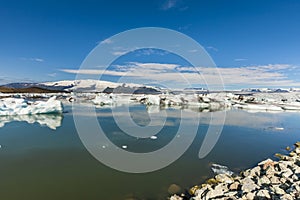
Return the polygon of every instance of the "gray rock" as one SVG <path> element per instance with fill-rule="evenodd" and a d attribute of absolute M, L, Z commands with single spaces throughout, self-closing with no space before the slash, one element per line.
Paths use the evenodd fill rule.
<path fill-rule="evenodd" d="M 291 187 L 286 190 L 287 193 L 290 194 L 298 192 L 300 192 L 300 182 L 299 181 L 294 183 L 293 183 Z"/>
<path fill-rule="evenodd" d="M 215 178 L 218 182 L 225 183 L 229 183 L 229 184 L 233 182 L 233 178 L 228 175 L 224 174 L 219 174 L 215 176 Z"/>
<path fill-rule="evenodd" d="M 285 191 L 278 186 L 277 187 L 276 185 L 272 187 L 272 191 L 273 190 L 275 194 L 281 195 L 285 194 Z"/>
<path fill-rule="evenodd" d="M 260 187 L 261 186 L 267 184 L 267 185 L 271 183 L 270 179 L 266 176 L 264 174 L 262 177 L 258 178 L 257 183 Z"/>
<path fill-rule="evenodd" d="M 265 160 L 260 162 L 259 164 L 258 162 L 258 166 L 262 166 L 266 164 L 266 163 L 275 162 L 269 158 Z"/>
<path fill-rule="evenodd" d="M 215 197 L 222 196 L 224 193 L 223 189 L 221 187 L 217 187 L 219 188 L 216 188 L 213 190 L 208 191 L 206 195 L 206 198 L 209 199 L 214 199 Z"/>
<path fill-rule="evenodd" d="M 297 148 L 300 148 L 300 142 L 297 142 L 293 145 Z"/>
<path fill-rule="evenodd" d="M 230 191 L 225 193 L 224 192 L 224 196 L 229 197 L 234 197 L 239 193 L 236 191 Z"/>
<path fill-rule="evenodd" d="M 294 168 L 294 173 L 296 174 L 300 174 L 300 167 L 295 165 Z"/>
<path fill-rule="evenodd" d="M 229 186 L 229 190 L 238 190 L 238 188 L 240 184 L 240 183 L 236 181 Z"/>
<path fill-rule="evenodd" d="M 243 172 L 242 173 L 243 176 L 246 177 L 250 176 L 250 172 L 251 174 L 250 169 L 248 169 Z"/>
<path fill-rule="evenodd" d="M 280 182 L 282 183 L 286 183 L 287 179 L 285 177 L 281 177 L 283 178 L 280 178 Z"/>
<path fill-rule="evenodd" d="M 291 152 L 288 154 L 292 157 L 296 157 L 297 155 L 297 153 L 295 152 Z"/>
<path fill-rule="evenodd" d="M 253 200 L 255 196 L 255 193 L 250 192 L 245 195 L 245 196 L 247 200 Z"/>
<path fill-rule="evenodd" d="M 281 163 L 280 161 L 278 165 L 280 170 L 281 171 L 286 171 L 288 169 L 287 165 L 288 167 L 287 163 L 281 161 Z"/>
<path fill-rule="evenodd" d="M 250 174 L 249 175 L 253 177 L 258 176 L 260 176 L 261 168 L 262 167 L 256 166 L 258 167 L 254 167 L 254 168 L 250 170 Z"/>
<path fill-rule="evenodd" d="M 207 185 L 201 188 L 196 190 L 194 194 L 194 195 L 200 199 L 210 190 L 212 190 L 211 186 L 209 185 Z"/>
<path fill-rule="evenodd" d="M 269 166 L 265 171 L 265 173 L 267 177 L 271 177 L 274 176 L 275 172 L 276 172 L 273 166 Z"/>
<path fill-rule="evenodd" d="M 257 197 L 259 198 L 266 199 L 264 198 L 270 199 L 271 197 L 268 190 L 264 189 L 260 189 L 262 190 L 258 190 L 256 194 Z"/>
<path fill-rule="evenodd" d="M 247 177 L 242 180 L 241 181 L 242 186 L 241 188 L 243 192 L 250 192 L 259 188 L 254 182 L 251 178 Z"/>
<path fill-rule="evenodd" d="M 292 196 L 288 194 L 285 194 L 281 196 L 280 199 L 281 200 L 294 200 L 293 196 Z"/>
<path fill-rule="evenodd" d="M 270 181 L 272 185 L 280 184 L 281 183 L 278 177 L 274 176 L 272 176 L 271 178 L 270 176 Z"/>
<path fill-rule="evenodd" d="M 283 172 L 282 173 L 282 177 L 289 178 L 292 174 L 293 176 L 293 174 L 292 170 L 288 169 Z"/>
<path fill-rule="evenodd" d="M 183 198 L 177 195 L 172 195 L 174 196 L 171 196 L 170 200 L 183 200 Z"/>
<path fill-rule="evenodd" d="M 293 181 L 298 181 L 299 179 L 299 177 L 295 174 L 293 174 L 291 178 Z"/>

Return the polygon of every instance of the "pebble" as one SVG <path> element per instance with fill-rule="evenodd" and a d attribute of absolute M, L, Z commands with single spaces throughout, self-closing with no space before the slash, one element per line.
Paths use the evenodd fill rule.
<path fill-rule="evenodd" d="M 171 194 L 175 194 L 180 192 L 181 190 L 180 186 L 179 186 L 176 184 L 171 184 L 168 189 L 168 193 Z"/>

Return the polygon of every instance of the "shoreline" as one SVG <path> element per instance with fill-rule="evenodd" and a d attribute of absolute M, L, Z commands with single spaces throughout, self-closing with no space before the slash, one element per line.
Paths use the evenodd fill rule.
<path fill-rule="evenodd" d="M 171 200 L 208 200 L 212 199 L 217 200 L 248 200 L 257 199 L 262 200 L 267 199 L 289 200 L 300 199 L 300 142 L 296 142 L 293 149 L 287 148 L 289 155 L 276 154 L 274 155 L 280 159 L 279 161 L 275 161 L 269 158 L 260 162 L 254 167 L 241 172 L 239 175 L 218 174 L 206 181 L 206 183 L 200 185 L 196 185 L 189 189 L 188 194 L 174 195 L 169 198 Z"/>

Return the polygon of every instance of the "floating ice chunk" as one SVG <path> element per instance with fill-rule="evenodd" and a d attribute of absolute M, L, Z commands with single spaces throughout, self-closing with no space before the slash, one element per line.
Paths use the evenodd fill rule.
<path fill-rule="evenodd" d="M 146 104 L 151 105 L 160 105 L 160 97 L 157 95 L 147 95 L 146 98 Z"/>
<path fill-rule="evenodd" d="M 155 140 L 157 139 L 157 136 L 151 136 L 150 139 Z"/>
<path fill-rule="evenodd" d="M 8 98 L 0 99 L 0 116 L 19 115 L 41 114 L 52 113 L 62 113 L 63 109 L 62 103 L 60 101 L 56 100 L 56 96 L 52 97 L 47 101 L 39 101 L 31 102 L 21 98 Z"/>
<path fill-rule="evenodd" d="M 248 103 L 250 104 L 235 104 L 234 107 L 242 109 L 252 110 L 256 110 L 271 111 L 283 111 L 283 109 L 281 107 L 273 105 L 267 104 L 254 104 Z"/>
<path fill-rule="evenodd" d="M 100 106 L 107 105 L 114 105 L 116 102 L 116 96 L 112 94 L 109 94 L 102 93 L 98 94 L 92 102 L 96 105 L 102 105 Z"/>
<path fill-rule="evenodd" d="M 127 149 L 128 146 L 126 145 L 122 145 L 122 146 L 123 149 Z"/>
<path fill-rule="evenodd" d="M 234 172 L 230 171 L 228 167 L 226 166 L 221 165 L 217 164 L 212 164 L 211 168 L 214 173 L 217 174 L 226 174 L 230 176 L 234 174 Z"/>

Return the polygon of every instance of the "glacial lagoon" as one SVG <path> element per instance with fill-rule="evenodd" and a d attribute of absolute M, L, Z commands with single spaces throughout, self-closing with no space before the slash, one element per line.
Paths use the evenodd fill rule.
<path fill-rule="evenodd" d="M 149 110 L 153 113 L 152 126 L 160 125 L 160 117 L 164 111 L 167 115 L 163 128 L 153 138 L 139 138 L 130 136 L 118 127 L 113 117 L 117 115 L 122 116 L 124 110 L 122 106 L 112 108 L 108 107 L 95 109 L 97 119 L 107 137 L 115 147 L 131 152 L 142 153 L 154 151 L 163 148 L 173 140 L 179 128 L 181 119 L 180 112 L 185 112 L 185 116 L 191 124 L 199 127 L 195 136 L 188 128 L 179 136 L 192 139 L 192 143 L 178 160 L 159 170 L 147 173 L 128 173 L 116 170 L 100 162 L 90 154 L 81 141 L 74 123 L 73 114 L 88 119 L 92 117 L 88 110 L 80 112 L 72 112 L 72 106 L 67 105 L 63 114 L 40 115 L 23 117 L 1 117 L 0 142 L 1 199 L 109 199 L 113 200 L 132 199 L 166 199 L 170 194 L 170 185 L 175 184 L 181 187 L 181 193 L 192 186 L 203 182 L 209 177 L 214 176 L 210 166 L 215 163 L 227 166 L 233 171 L 237 173 L 242 170 L 252 167 L 258 162 L 267 158 L 274 158 L 275 153 L 286 153 L 285 147 L 293 145 L 300 137 L 300 112 L 248 112 L 243 110 L 233 109 L 226 111 L 208 112 L 198 112 L 194 110 L 166 109 L 161 111 L 158 107 L 147 108 L 143 105 L 132 105 L 129 109 L 132 120 L 141 126 L 146 126 L 150 123 Z M 198 157 L 199 152 L 211 121 L 212 116 L 216 118 L 222 116 L 226 112 L 226 119 L 222 131 L 217 140 L 215 145 L 208 155 L 203 158 Z M 200 117 L 200 124 L 193 120 L 196 112 Z M 99 141 L 99 148 L 105 151 L 106 146 Z"/>

